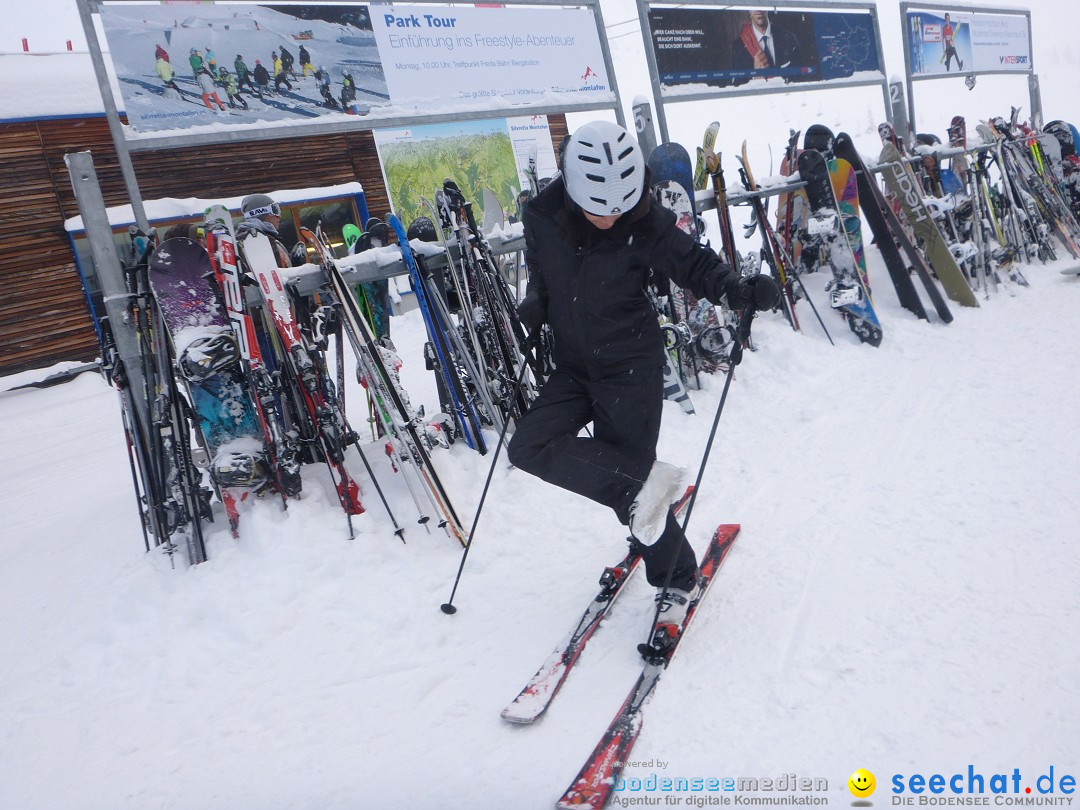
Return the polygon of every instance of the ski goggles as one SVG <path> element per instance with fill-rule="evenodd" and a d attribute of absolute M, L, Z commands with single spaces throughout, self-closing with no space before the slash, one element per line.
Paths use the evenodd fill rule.
<path fill-rule="evenodd" d="M 263 206 L 254 208 L 247 212 L 247 216 L 254 217 L 269 215 L 280 217 L 281 215 L 280 205 L 275 202 L 268 206 Z"/>

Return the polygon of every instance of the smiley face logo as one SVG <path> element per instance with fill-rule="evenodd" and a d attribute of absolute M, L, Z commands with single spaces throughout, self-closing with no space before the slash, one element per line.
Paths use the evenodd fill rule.
<path fill-rule="evenodd" d="M 858 798 L 866 798 L 873 794 L 876 788 L 876 781 L 874 775 L 864 768 L 860 768 L 849 777 L 848 786 L 851 793 Z"/>

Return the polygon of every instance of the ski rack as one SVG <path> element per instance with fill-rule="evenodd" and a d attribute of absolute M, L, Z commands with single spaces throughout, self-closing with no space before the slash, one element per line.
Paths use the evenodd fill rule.
<path fill-rule="evenodd" d="M 729 191 L 727 197 L 728 204 L 733 206 L 748 204 L 752 198 L 766 198 L 800 190 L 806 186 L 801 180 L 796 182 L 769 186 L 753 191 L 745 190 Z M 967 147 L 945 147 L 933 150 L 932 155 L 940 159 L 946 159 L 966 155 L 972 155 L 994 149 L 996 145 L 983 143 Z M 715 196 L 710 189 L 695 191 L 695 204 L 698 212 L 716 209 Z M 925 156 L 922 152 L 903 156 L 902 162 L 913 164 L 921 162 Z M 866 165 L 871 174 L 877 174 L 885 170 L 887 164 L 875 163 Z"/>
<path fill-rule="evenodd" d="M 728 206 L 746 205 L 755 198 L 762 199 L 799 190 L 805 187 L 807 183 L 800 181 L 759 188 L 752 191 L 744 188 L 737 191 L 728 190 L 726 198 Z M 698 212 L 716 209 L 715 195 L 711 189 L 695 191 L 695 205 Z"/>
<path fill-rule="evenodd" d="M 372 282 L 398 276 L 408 276 L 409 270 L 405 265 L 399 246 L 395 243 L 336 260 L 343 278 L 350 285 Z M 319 290 L 327 281 L 324 271 L 318 264 L 306 264 L 285 271 L 299 294 L 310 295 Z M 523 232 L 511 234 L 499 231 L 486 235 L 493 253 L 501 255 L 525 251 L 525 242 Z M 427 269 L 438 270 L 447 267 L 449 262 L 441 241 L 422 243 L 433 248 L 422 253 Z M 460 255 L 458 245 L 452 241 L 445 244 L 455 261 Z M 256 296 L 251 303 L 259 303 L 262 294 L 254 287 L 249 294 Z"/>
<path fill-rule="evenodd" d="M 996 144 L 979 144 L 975 146 L 965 148 L 959 147 L 947 147 L 927 153 L 917 153 L 902 156 L 900 162 L 910 164 L 920 163 L 926 157 L 931 156 L 941 159 L 952 158 L 964 155 L 973 155 L 994 149 Z M 871 165 L 867 165 L 868 171 L 873 174 L 877 174 L 883 171 L 889 163 L 875 162 Z"/>

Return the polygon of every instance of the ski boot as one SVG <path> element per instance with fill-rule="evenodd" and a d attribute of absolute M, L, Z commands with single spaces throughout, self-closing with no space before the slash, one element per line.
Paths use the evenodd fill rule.
<path fill-rule="evenodd" d="M 693 591 L 669 586 L 665 588 L 659 588 L 655 600 L 659 608 L 659 613 L 648 643 L 638 644 L 638 651 L 648 663 L 658 663 L 666 659 L 679 637 L 694 595 Z"/>

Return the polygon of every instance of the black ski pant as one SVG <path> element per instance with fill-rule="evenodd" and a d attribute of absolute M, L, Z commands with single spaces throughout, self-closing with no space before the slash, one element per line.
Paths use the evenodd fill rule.
<path fill-rule="evenodd" d="M 511 463 L 549 483 L 571 491 L 611 508 L 624 526 L 629 523 L 629 509 L 655 461 L 663 404 L 663 369 L 640 369 L 620 373 L 594 381 L 556 368 L 527 413 L 520 419 L 506 453 Z M 696 556 L 671 512 L 663 536 L 652 546 L 639 546 L 650 584 L 661 587 L 671 572 L 670 585 L 687 589 L 696 579 Z M 577 434 L 592 421 L 592 438 Z"/>

